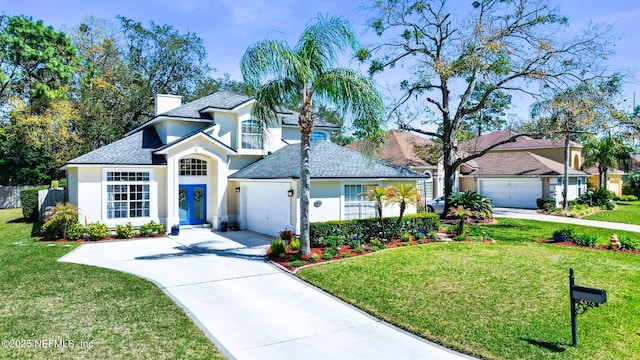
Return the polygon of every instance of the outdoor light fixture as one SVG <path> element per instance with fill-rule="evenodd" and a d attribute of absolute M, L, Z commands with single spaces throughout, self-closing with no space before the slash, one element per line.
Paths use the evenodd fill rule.
<path fill-rule="evenodd" d="M 239 193 L 240 191 L 240 187 L 236 187 L 235 190 L 236 193 Z"/>
<path fill-rule="evenodd" d="M 287 191 L 288 197 L 293 197 L 294 193 L 294 191 L 295 190 L 291 189 Z"/>

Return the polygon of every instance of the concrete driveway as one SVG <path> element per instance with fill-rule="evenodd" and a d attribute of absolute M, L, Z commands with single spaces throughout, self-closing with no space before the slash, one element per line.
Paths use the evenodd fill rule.
<path fill-rule="evenodd" d="M 469 357 L 449 350 L 391 326 L 309 285 L 266 262 L 263 256 L 270 239 L 250 232 L 215 233 L 207 229 L 185 229 L 175 237 L 84 244 L 65 256 L 60 261 L 104 267 L 130 273 L 153 281 L 185 311 L 227 357 L 241 359 L 279 359 L 291 357 L 302 357 L 309 359 L 468 359 Z"/>
<path fill-rule="evenodd" d="M 493 213 L 494 217 L 500 217 L 525 219 L 577 225 L 611 229 L 614 230 L 623 230 L 635 232 L 640 232 L 640 226 L 636 225 L 592 220 L 580 219 L 558 216 L 539 214 L 536 210 L 530 209 L 502 208 L 494 208 Z"/>

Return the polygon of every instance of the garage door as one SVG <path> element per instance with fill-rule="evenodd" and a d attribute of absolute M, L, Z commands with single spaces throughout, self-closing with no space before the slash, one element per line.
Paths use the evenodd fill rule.
<path fill-rule="evenodd" d="M 243 205 L 246 213 L 247 229 L 256 232 L 273 236 L 277 236 L 280 231 L 285 230 L 290 223 L 290 199 L 286 193 L 290 188 L 289 184 L 273 183 L 263 183 L 261 184 L 250 184 L 242 190 L 247 195 L 243 195 Z"/>
<path fill-rule="evenodd" d="M 479 180 L 478 191 L 483 196 L 491 198 L 495 206 L 502 207 L 525 208 L 536 208 L 536 199 L 542 197 L 542 184 L 540 179 L 486 179 Z"/>

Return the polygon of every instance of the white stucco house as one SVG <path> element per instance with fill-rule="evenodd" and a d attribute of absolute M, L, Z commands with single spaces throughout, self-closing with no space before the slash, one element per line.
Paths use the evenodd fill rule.
<path fill-rule="evenodd" d="M 79 207 L 81 219 L 90 222 L 100 221 L 111 227 L 130 222 L 136 227 L 152 220 L 163 223 L 167 228 L 175 224 L 190 226 L 211 222 L 216 229 L 223 222 L 245 229 L 272 235 L 286 228 L 298 229 L 299 214 L 299 132 L 296 113 L 284 110 L 267 130 L 260 122 L 252 119 L 251 112 L 255 100 L 240 94 L 222 91 L 183 105 L 179 96 L 159 94 L 156 98 L 156 117 L 130 132 L 122 139 L 71 160 L 61 168 L 67 172 L 68 200 Z M 361 195 L 366 185 L 389 185 L 400 182 L 414 183 L 425 175 L 365 155 L 328 142 L 336 126 L 318 118 L 312 137 L 311 162 L 311 221 L 319 221 L 369 217 L 375 214 L 374 206 Z M 388 208 L 385 215 L 397 215 L 396 209 Z M 415 207 L 406 211 L 415 213 Z"/>

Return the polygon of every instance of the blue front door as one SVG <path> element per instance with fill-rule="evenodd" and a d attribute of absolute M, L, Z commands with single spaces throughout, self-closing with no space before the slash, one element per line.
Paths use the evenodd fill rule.
<path fill-rule="evenodd" d="M 203 224 L 206 220 L 206 185 L 179 185 L 179 209 L 180 225 L 192 225 Z"/>

